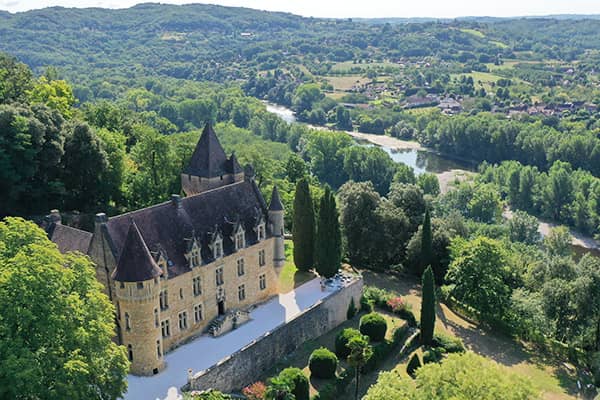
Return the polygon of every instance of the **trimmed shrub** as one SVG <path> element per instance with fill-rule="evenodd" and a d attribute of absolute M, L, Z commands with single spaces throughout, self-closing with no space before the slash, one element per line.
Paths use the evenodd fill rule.
<path fill-rule="evenodd" d="M 311 372 L 311 376 L 316 377 L 314 378 L 329 379 L 335 377 L 336 368 L 337 370 L 338 359 L 335 354 L 326 348 L 322 347 L 313 351 L 309 359 L 309 368 Z"/>
<path fill-rule="evenodd" d="M 465 348 L 463 343 L 461 339 L 449 336 L 444 334 L 436 333 L 434 336 L 432 344 L 436 347 L 440 347 L 444 349 L 448 353 L 460 353 L 465 352 Z"/>
<path fill-rule="evenodd" d="M 409 362 L 407 366 L 407 371 L 408 375 L 414 378 L 416 370 L 421 367 L 421 363 L 419 357 L 417 353 L 414 353 Z"/>
<path fill-rule="evenodd" d="M 263 382 L 259 381 L 243 388 L 242 392 L 248 400 L 263 400 L 265 396 L 267 388 Z"/>
<path fill-rule="evenodd" d="M 298 368 L 289 367 L 281 371 L 279 375 L 279 380 L 289 386 L 293 395 L 294 395 L 296 400 L 309 400 L 309 383 L 308 379 L 302 371 Z"/>
<path fill-rule="evenodd" d="M 351 328 L 346 328 L 339 333 L 336 337 L 335 342 L 335 352 L 339 359 L 346 360 L 350 353 L 351 349 L 346 346 L 352 338 L 361 334 L 357 329 Z"/>
<path fill-rule="evenodd" d="M 374 342 L 379 342 L 383 340 L 385 336 L 387 329 L 387 324 L 384 318 L 380 314 L 374 313 L 369 313 L 360 318 L 360 322 L 359 329 L 361 333 L 368 336 Z"/>
<path fill-rule="evenodd" d="M 392 338 L 392 342 L 394 346 L 402 344 L 405 340 L 409 329 L 409 325 L 408 324 L 404 324 L 393 331 Z"/>
<path fill-rule="evenodd" d="M 354 300 L 354 298 L 351 298 L 350 304 L 349 304 L 347 312 L 347 319 L 349 320 L 353 318 L 356 315 L 357 311 Z"/>

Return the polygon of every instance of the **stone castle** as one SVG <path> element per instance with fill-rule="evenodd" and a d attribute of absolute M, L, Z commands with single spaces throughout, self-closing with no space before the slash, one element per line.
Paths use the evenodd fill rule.
<path fill-rule="evenodd" d="M 108 219 L 104 213 L 97 214 L 93 234 L 63 225 L 58 211 L 53 210 L 49 216 L 48 234 L 62 252 L 77 250 L 89 256 L 96 265 L 96 276 L 116 308 L 117 342 L 126 347 L 131 364 L 131 373 L 139 375 L 154 375 L 165 367 L 164 354 L 188 339 L 209 330 L 216 335 L 246 320 L 248 308 L 277 294 L 278 275 L 285 262 L 283 232 L 284 210 L 275 187 L 268 206 L 255 183 L 251 167 L 241 168 L 234 155 L 227 157 L 211 126 L 206 124 L 190 162 L 181 175 L 182 190 L 186 197 L 172 195 L 170 201 Z"/>

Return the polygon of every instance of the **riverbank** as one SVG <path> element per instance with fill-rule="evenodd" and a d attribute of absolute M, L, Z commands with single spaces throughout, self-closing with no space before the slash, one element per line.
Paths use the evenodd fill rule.
<path fill-rule="evenodd" d="M 376 145 L 389 148 L 393 150 L 409 149 L 413 150 L 430 151 L 426 148 L 419 143 L 415 141 L 409 141 L 403 140 L 389 136 L 385 135 L 381 135 L 364 133 L 352 131 L 344 131 L 348 134 L 357 140 L 366 141 Z"/>

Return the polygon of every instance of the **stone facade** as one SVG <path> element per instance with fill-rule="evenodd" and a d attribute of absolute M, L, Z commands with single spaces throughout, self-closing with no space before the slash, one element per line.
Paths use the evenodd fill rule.
<path fill-rule="evenodd" d="M 188 384 L 183 387 L 182 391 L 199 390 L 205 390 L 211 388 L 226 392 L 238 391 L 261 378 L 263 374 L 275 364 L 280 361 L 307 341 L 319 337 L 347 320 L 347 310 L 351 300 L 354 299 L 355 304 L 359 306 L 364 282 L 360 276 L 353 281 L 339 290 L 334 291 L 328 296 L 290 321 L 281 325 L 215 365 L 203 371 L 195 373 L 189 380 Z"/>
<path fill-rule="evenodd" d="M 164 366 L 164 353 L 204 332 L 214 319 L 236 310 L 245 310 L 278 294 L 278 275 L 284 263 L 284 212 L 276 188 L 268 207 L 256 184 L 250 166 L 243 173 L 234 155 L 226 157 L 211 126 L 206 125 L 191 160 L 182 177 L 182 189 L 189 197 L 172 196 L 170 201 L 122 215 L 109 218 L 102 213 L 97 214 L 93 235 L 71 228 L 68 232 L 61 228 L 57 212 L 50 214 L 48 232 L 60 232 L 54 236 L 68 252 L 70 243 L 89 243 L 87 253 L 96 266 L 96 276 L 116 309 L 116 342 L 126 347 L 131 364 L 131 373 L 138 375 L 157 374 Z M 198 183 L 188 187 L 185 181 Z"/>

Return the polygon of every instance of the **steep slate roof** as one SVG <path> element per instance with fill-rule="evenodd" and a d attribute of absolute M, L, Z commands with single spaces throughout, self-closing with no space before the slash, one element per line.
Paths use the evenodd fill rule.
<path fill-rule="evenodd" d="M 271 211 L 283 211 L 284 209 L 276 186 L 274 186 L 272 192 L 270 204 L 269 209 Z"/>
<path fill-rule="evenodd" d="M 237 160 L 234 155 L 229 159 L 227 157 L 210 123 L 207 123 L 205 126 L 188 165 L 183 171 L 185 174 L 209 178 L 217 177 L 225 174 L 241 172 L 242 170 Z"/>
<path fill-rule="evenodd" d="M 117 267 L 113 273 L 113 279 L 122 282 L 136 282 L 148 280 L 158 277 L 162 274 L 162 270 L 158 266 L 152 257 L 134 221 L 131 221 L 125 241 L 122 253 L 119 258 Z"/>
<path fill-rule="evenodd" d="M 57 245 L 60 252 L 63 253 L 70 251 L 78 251 L 86 255 L 93 235 L 92 233 L 64 225 L 55 223 L 51 223 L 47 230 L 48 238 Z"/>
<path fill-rule="evenodd" d="M 204 263 L 213 261 L 209 245 L 212 235 L 220 232 L 223 237 L 223 248 L 225 256 L 235 252 L 234 243 L 231 237 L 234 225 L 239 222 L 244 227 L 247 246 L 256 243 L 257 237 L 255 230 L 257 221 L 262 217 L 266 220 L 266 205 L 254 181 L 246 180 L 181 199 L 179 207 L 171 201 L 108 219 L 107 232 L 114 246 L 115 257 L 125 250 L 129 228 L 132 220 L 136 224 L 143 240 L 156 260 L 160 248 L 167 255 L 169 278 L 190 271 L 188 261 L 185 257 L 190 240 L 195 237 L 201 247 L 201 256 Z M 145 268 L 142 264 L 140 268 Z"/>

